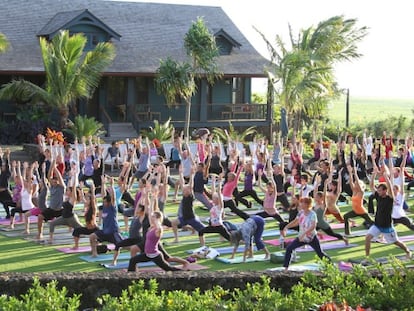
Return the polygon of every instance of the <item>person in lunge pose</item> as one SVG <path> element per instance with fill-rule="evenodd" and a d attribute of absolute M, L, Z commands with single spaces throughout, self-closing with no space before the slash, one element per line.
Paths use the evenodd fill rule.
<path fill-rule="evenodd" d="M 316 232 L 317 221 L 317 217 L 316 213 L 312 209 L 312 199 L 307 197 L 300 199 L 300 210 L 298 215 L 296 219 L 288 224 L 283 230 L 286 236 L 286 229 L 293 228 L 299 225 L 299 234 L 297 238 L 287 246 L 284 262 L 285 271 L 287 271 L 291 260 L 292 252 L 296 249 L 306 244 L 308 244 L 314 249 L 320 259 L 321 258 L 325 257 L 330 260 L 329 256 L 322 251 Z"/>

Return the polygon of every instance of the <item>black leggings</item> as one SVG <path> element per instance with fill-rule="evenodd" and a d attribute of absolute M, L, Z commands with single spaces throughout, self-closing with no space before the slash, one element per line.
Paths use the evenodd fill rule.
<path fill-rule="evenodd" d="M 334 232 L 332 228 L 330 227 L 329 227 L 326 229 L 321 228 L 317 227 L 317 230 L 321 230 L 327 234 L 327 235 L 335 237 L 340 240 L 343 240 L 344 238 L 344 236 L 338 233 Z"/>
<path fill-rule="evenodd" d="M 409 229 L 414 230 L 414 225 L 409 218 L 405 217 L 400 217 L 402 218 L 393 218 L 393 223 L 396 224 L 402 224 L 409 228 Z"/>
<path fill-rule="evenodd" d="M 263 200 L 261 200 L 258 196 L 256 191 L 254 190 L 242 190 L 236 197 L 236 201 L 238 201 L 247 207 L 250 207 L 249 203 L 250 202 L 243 198 L 250 195 L 258 204 L 263 205 Z"/>
<path fill-rule="evenodd" d="M 263 211 L 256 214 L 256 215 L 261 217 L 264 218 L 272 217 L 279 222 L 279 228 L 281 231 L 283 227 L 284 228 L 286 222 L 283 219 L 279 214 L 271 215 L 266 212 L 267 211 Z"/>
<path fill-rule="evenodd" d="M 72 233 L 72 236 L 76 237 L 80 237 L 82 235 L 89 235 L 93 233 L 99 229 L 98 227 L 92 228 L 94 229 L 89 229 L 86 227 L 77 227 L 79 228 L 75 228 Z"/>
<path fill-rule="evenodd" d="M 199 236 L 203 236 L 206 233 L 218 233 L 222 236 L 227 240 L 230 241 L 230 235 L 228 231 L 225 226 L 208 226 L 206 227 L 205 227 L 199 231 Z"/>
<path fill-rule="evenodd" d="M 368 225 L 373 224 L 373 222 L 372 220 L 367 213 L 363 214 L 358 214 L 353 211 L 350 211 L 343 216 L 345 225 L 345 234 L 348 235 L 350 234 L 349 223 L 348 219 L 349 220 L 351 218 L 358 217 L 362 217 Z"/>
<path fill-rule="evenodd" d="M 9 191 L 7 189 L 5 190 L 0 192 L 0 202 L 3 206 L 4 209 L 6 213 L 7 218 L 8 217 L 10 217 L 10 214 L 9 203 L 12 202 L 12 197 Z"/>
<path fill-rule="evenodd" d="M 145 253 L 142 253 L 130 258 L 129 262 L 128 271 L 131 272 L 135 272 L 136 270 L 136 265 L 140 262 L 146 262 L 153 261 L 157 266 L 161 268 L 165 271 L 181 271 L 181 269 L 175 267 L 168 264 L 170 263 L 166 262 L 162 254 L 161 253 L 157 256 L 153 258 L 148 257 Z"/>
<path fill-rule="evenodd" d="M 231 211 L 244 220 L 246 220 L 251 217 L 246 213 L 237 208 L 235 203 L 234 200 L 226 200 L 228 201 L 224 201 L 224 208 L 228 207 Z"/>

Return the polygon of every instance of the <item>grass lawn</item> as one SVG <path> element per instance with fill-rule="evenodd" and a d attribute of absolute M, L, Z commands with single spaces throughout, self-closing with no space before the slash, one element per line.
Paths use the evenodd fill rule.
<path fill-rule="evenodd" d="M 412 110 L 414 109 L 414 100 L 406 99 L 363 98 L 359 97 L 353 97 L 351 94 L 349 104 L 349 116 L 350 124 L 358 124 L 371 122 L 386 119 L 390 117 L 395 117 L 404 116 L 409 119 L 414 117 Z M 346 113 L 346 99 L 344 95 L 340 99 L 329 105 L 329 117 L 331 121 L 345 123 Z"/>
<path fill-rule="evenodd" d="M 0 231 L 0 272 L 70 272 L 77 271 L 81 272 L 116 271 L 107 269 L 94 262 L 87 262 L 80 259 L 80 255 L 90 255 L 87 253 L 68 254 L 55 250 L 59 247 L 72 246 L 71 241 L 64 245 L 42 245 L 25 240 L 23 236 L 11 237 L 6 236 L 7 231 Z M 212 271 L 240 271 L 257 270 L 261 271 L 270 268 L 281 266 L 281 264 L 275 264 L 268 262 L 261 262 L 234 264 L 227 264 L 211 259 L 199 259 L 198 263 L 205 266 Z M 187 235 L 180 237 L 180 243 L 176 244 L 172 243 L 172 238 L 163 239 L 166 249 L 170 254 L 184 258 L 189 255 L 185 252 L 199 247 L 198 235 Z M 350 242 L 359 245 L 351 248 L 342 248 L 326 251 L 332 258 L 334 262 L 364 257 L 364 237 L 350 238 Z M 377 243 L 372 243 L 372 258 L 385 257 L 392 255 L 402 255 L 403 251 L 393 245 L 388 245 Z M 207 245 L 211 247 L 222 247 L 229 246 L 228 242 L 220 240 L 216 234 L 206 234 Z M 300 252 L 298 264 L 315 262 L 315 252 Z M 168 203 L 166 209 L 167 214 L 174 215 L 178 203 Z M 414 234 L 405 227 L 398 225 L 397 229 L 400 236 Z M 277 229 L 277 223 L 272 219 L 266 221 L 265 230 Z M 201 217 L 207 217 L 207 212 L 196 206 L 196 213 Z M 280 251 L 280 247 L 268 246 L 270 252 Z M 233 222 L 240 222 L 240 220 L 233 217 L 226 218 Z M 32 237 L 36 234 L 35 224 L 32 224 Z M 350 209 L 348 205 L 341 208 L 344 213 Z M 279 236 L 265 237 L 265 239 L 275 239 Z M 170 234 L 171 229 L 167 229 L 164 234 Z M 414 245 L 414 238 L 412 242 L 407 242 L 408 245 Z M 360 224 L 363 219 L 354 219 Z M 342 234 L 344 229 L 335 229 Z M 359 230 L 363 227 L 357 227 L 352 230 Z M 122 251 L 128 254 L 128 249 Z M 409 201 L 410 206 L 414 203 Z M 66 231 L 66 235 L 71 234 Z M 297 236 L 293 233 L 292 237 Z"/>

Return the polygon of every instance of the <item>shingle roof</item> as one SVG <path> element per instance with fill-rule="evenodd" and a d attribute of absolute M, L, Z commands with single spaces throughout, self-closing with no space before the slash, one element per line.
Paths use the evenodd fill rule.
<path fill-rule="evenodd" d="M 59 12 L 41 29 L 37 35 L 40 36 L 52 37 L 62 29 L 66 29 L 69 28 L 78 22 L 78 20 L 82 20 L 86 17 L 88 21 L 92 22 L 101 28 L 108 33 L 112 37 L 119 41 L 120 35 L 114 31 L 109 27 L 90 12 L 90 11 L 86 9 L 84 10 L 80 10 L 65 12 Z"/>
<path fill-rule="evenodd" d="M 0 0 L 0 5 L 4 8 L 0 16 L 0 32 L 4 33 L 12 45 L 6 53 L 0 55 L 0 72 L 20 71 L 25 72 L 35 71 L 42 72 L 43 68 L 37 33 L 49 31 L 59 23 L 69 20 L 73 15 L 87 9 L 95 16 L 109 27 L 122 36 L 120 41 L 113 40 L 118 54 L 107 73 L 125 73 L 133 75 L 138 73 L 153 74 L 159 66 L 159 61 L 168 57 L 181 61 L 186 57 L 183 45 L 184 36 L 197 17 L 202 17 L 209 29 L 222 29 L 242 46 L 233 50 L 232 54 L 228 56 L 221 56 L 219 60 L 220 70 L 226 74 L 254 76 L 264 76 L 263 70 L 268 61 L 261 56 L 247 40 L 221 8 L 217 7 L 152 3 L 93 0 L 37 0 L 30 3 L 26 0 Z M 57 14 L 63 14 L 57 19 Z"/>

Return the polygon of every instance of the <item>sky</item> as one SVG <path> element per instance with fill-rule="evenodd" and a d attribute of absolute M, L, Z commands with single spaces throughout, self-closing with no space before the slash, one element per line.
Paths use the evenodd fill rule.
<path fill-rule="evenodd" d="M 357 27 L 365 26 L 369 28 L 368 34 L 358 45 L 359 52 L 364 56 L 351 62 L 342 63 L 335 66 L 336 77 L 340 88 L 349 89 L 351 96 L 379 98 L 414 99 L 414 39 L 412 33 L 414 29 L 414 20 L 409 0 L 379 0 L 375 1 L 353 0 L 340 1 L 336 0 L 190 0 L 141 0 L 141 2 L 155 2 L 218 6 L 222 8 L 252 44 L 264 57 L 269 58 L 266 47 L 262 39 L 252 26 L 263 32 L 268 40 L 273 42 L 276 35 L 281 35 L 284 41 L 288 43 L 288 27 L 290 23 L 295 35 L 302 29 L 315 26 L 320 22 L 333 16 L 342 15 L 346 18 L 357 19 Z M 255 82 L 253 91 L 260 91 L 266 87 L 263 82 Z"/>

